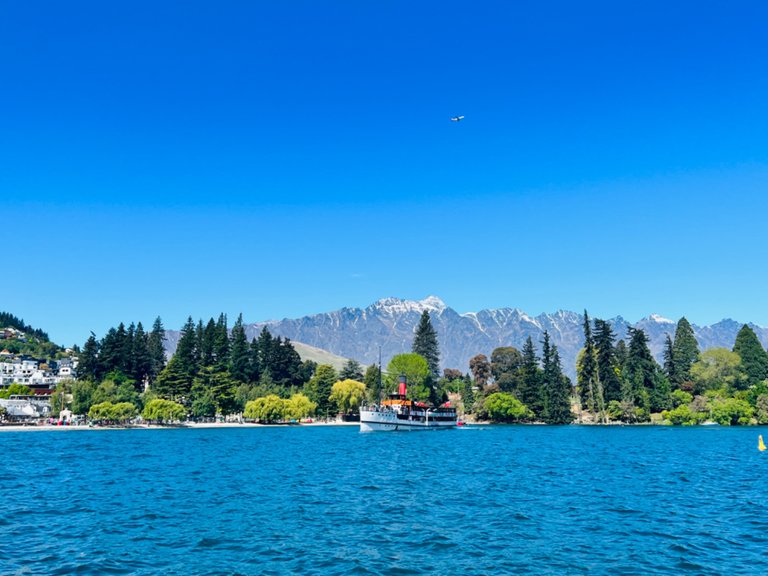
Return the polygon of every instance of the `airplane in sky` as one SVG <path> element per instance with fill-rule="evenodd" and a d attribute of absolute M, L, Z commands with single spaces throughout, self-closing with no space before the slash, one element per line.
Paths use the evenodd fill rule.
<path fill-rule="evenodd" d="M 458 122 L 464 119 L 465 116 L 463 115 L 459 115 L 461 116 L 456 116 L 451 118 L 450 120 L 454 122 Z"/>

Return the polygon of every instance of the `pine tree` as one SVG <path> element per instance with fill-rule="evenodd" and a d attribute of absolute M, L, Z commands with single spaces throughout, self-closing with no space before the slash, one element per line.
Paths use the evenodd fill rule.
<path fill-rule="evenodd" d="M 602 394 L 602 390 L 599 390 L 598 381 L 597 358 L 592 334 L 590 321 L 586 309 L 584 315 L 583 327 L 585 340 L 584 347 L 578 361 L 577 372 L 577 380 L 580 398 L 582 407 L 586 408 L 590 413 L 602 412 L 603 401 Z"/>
<path fill-rule="evenodd" d="M 271 352 L 268 357 L 269 361 L 266 367 L 270 372 L 275 383 L 284 388 L 301 384 L 301 359 L 289 339 L 284 340 L 279 336 L 270 342 Z"/>
<path fill-rule="evenodd" d="M 148 345 L 148 337 L 144 330 L 142 323 L 140 321 L 136 327 L 133 340 L 132 357 L 132 372 L 131 377 L 135 382 L 136 391 L 140 393 L 144 391 L 144 385 L 149 379 L 151 368 L 151 360 L 150 351 Z"/>
<path fill-rule="evenodd" d="M 330 398 L 333 385 L 338 381 L 338 377 L 334 368 L 330 365 L 319 365 L 314 376 L 310 379 L 305 388 L 306 395 L 317 404 L 317 414 L 329 416 L 334 413 L 335 407 Z"/>
<path fill-rule="evenodd" d="M 165 332 L 161 319 L 157 317 L 154 322 L 152 330 L 149 335 L 148 340 L 148 351 L 150 358 L 149 380 L 151 384 L 165 366 L 166 360 L 164 348 Z"/>
<path fill-rule="evenodd" d="M 381 390 L 380 381 L 380 370 L 378 365 L 374 364 L 368 366 L 363 377 L 363 381 L 366 387 L 366 395 L 369 400 L 373 402 L 378 403 L 380 399 Z"/>
<path fill-rule="evenodd" d="M 339 381 L 348 380 L 363 381 L 364 376 L 361 364 L 353 359 L 349 359 L 345 364 L 339 374 Z"/>
<path fill-rule="evenodd" d="M 740 356 L 743 370 L 747 376 L 747 386 L 755 385 L 768 378 L 768 354 L 761 344 L 752 328 L 745 324 L 738 333 L 732 350 Z"/>
<path fill-rule="evenodd" d="M 523 361 L 520 370 L 520 377 L 519 400 L 529 408 L 534 414 L 535 418 L 541 419 L 544 411 L 544 399 L 542 389 L 542 374 L 532 339 L 529 335 L 522 350 Z"/>
<path fill-rule="evenodd" d="M 663 353 L 663 371 L 671 383 L 676 383 L 674 349 L 674 344 L 668 333 L 665 338 L 665 343 Z"/>
<path fill-rule="evenodd" d="M 264 326 L 256 341 L 256 347 L 255 351 L 256 357 L 254 358 L 252 353 L 252 359 L 258 363 L 260 374 L 269 368 L 269 371 L 274 363 L 275 352 L 274 354 L 275 343 L 270 332 Z"/>
<path fill-rule="evenodd" d="M 259 344 L 259 341 L 255 336 L 250 343 L 249 352 L 249 367 L 248 380 L 253 383 L 259 382 L 263 369 L 261 359 Z"/>
<path fill-rule="evenodd" d="M 77 370 L 79 379 L 84 380 L 89 380 L 93 382 L 99 382 L 101 378 L 100 363 L 99 359 L 100 345 L 93 332 L 91 332 L 91 336 L 87 339 L 79 356 L 79 360 Z"/>
<path fill-rule="evenodd" d="M 190 393 L 193 381 L 193 377 L 184 365 L 178 354 L 175 354 L 171 359 L 167 366 L 162 370 L 153 383 L 151 389 L 155 393 L 161 398 L 184 403 L 189 405 L 190 399 Z M 194 335 L 194 323 L 192 329 Z"/>
<path fill-rule="evenodd" d="M 229 371 L 232 378 L 241 383 L 248 382 L 250 360 L 249 347 L 243 324 L 242 314 L 240 314 L 232 329 L 230 344 L 230 366 Z"/>
<path fill-rule="evenodd" d="M 609 322 L 595 318 L 594 323 L 594 343 L 596 352 L 597 368 L 599 381 L 602 383 L 604 398 L 606 405 L 611 401 L 621 401 L 621 384 L 617 372 L 617 364 L 614 347 L 614 334 Z"/>
<path fill-rule="evenodd" d="M 475 400 L 471 377 L 465 375 L 462 380 L 461 396 L 465 415 L 474 412 L 474 404 Z"/>
<path fill-rule="evenodd" d="M 571 411 L 571 387 L 570 382 L 563 374 L 559 354 L 555 345 L 550 342 L 548 333 L 545 329 L 542 344 L 542 374 L 544 397 L 544 403 L 543 420 L 548 424 L 567 424 L 573 421 L 573 415 Z"/>
<path fill-rule="evenodd" d="M 181 331 L 175 354 L 172 359 L 176 365 L 174 369 L 184 374 L 189 378 L 190 384 L 200 367 L 200 359 L 198 346 L 199 338 L 199 331 L 195 324 L 190 316 Z"/>
<path fill-rule="evenodd" d="M 430 373 L 436 381 L 440 375 L 439 368 L 439 361 L 440 357 L 439 346 L 436 332 L 432 325 L 430 316 L 428 311 L 424 310 L 421 316 L 419 324 L 415 330 L 415 335 L 412 347 L 412 352 L 421 355 L 427 362 L 429 367 Z"/>
<path fill-rule="evenodd" d="M 648 415 L 652 412 L 658 412 L 664 409 L 670 408 L 669 384 L 652 355 L 648 346 L 648 338 L 643 330 L 630 328 L 629 333 L 631 339 L 628 351 L 628 356 L 624 372 L 625 378 L 624 401 L 643 409 Z"/>
<path fill-rule="evenodd" d="M 615 373 L 620 374 L 623 370 L 626 364 L 628 357 L 628 350 L 625 341 L 622 339 L 617 342 L 614 348 Z"/>
<path fill-rule="evenodd" d="M 214 353 L 216 334 L 216 323 L 211 317 L 204 327 L 201 319 L 198 323 L 197 330 L 198 347 L 201 366 L 213 366 L 215 362 L 215 353 Z"/>
<path fill-rule="evenodd" d="M 218 370 L 222 371 L 226 370 L 230 358 L 229 351 L 229 335 L 227 325 L 227 318 L 225 314 L 221 313 L 215 327 L 214 346 L 214 363 Z"/>
<path fill-rule="evenodd" d="M 678 322 L 676 329 L 673 346 L 672 360 L 674 364 L 673 375 L 668 375 L 671 383 L 675 388 L 679 388 L 683 387 L 690 388 L 691 378 L 690 370 L 692 365 L 699 359 L 699 352 L 698 343 L 694 335 L 693 328 L 684 316 Z"/>

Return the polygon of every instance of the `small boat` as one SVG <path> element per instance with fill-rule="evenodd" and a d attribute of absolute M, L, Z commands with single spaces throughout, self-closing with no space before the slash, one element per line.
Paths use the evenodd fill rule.
<path fill-rule="evenodd" d="M 758 437 L 758 450 L 761 451 L 765 451 L 766 449 L 766 445 L 765 445 L 761 434 Z"/>
<path fill-rule="evenodd" d="M 378 404 L 360 407 L 360 430 L 365 432 L 374 431 L 403 431 L 436 430 L 453 428 L 457 427 L 457 420 L 456 409 L 448 402 L 440 406 L 433 406 L 407 399 L 407 388 L 405 376 L 401 376 L 397 393 L 390 394 L 388 399 L 382 401 Z"/>

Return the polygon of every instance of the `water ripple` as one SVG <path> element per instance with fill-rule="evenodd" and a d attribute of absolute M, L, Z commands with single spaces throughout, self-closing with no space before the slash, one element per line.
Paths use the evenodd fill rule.
<path fill-rule="evenodd" d="M 353 428 L 296 428 L 104 431 L 97 433 L 45 434 L 45 442 L 30 443 L 25 433 L 0 433 L 4 464 L 0 479 L 4 508 L 0 521 L 0 574 L 220 574 L 233 575 L 300 574 L 430 575 L 507 573 L 544 575 L 675 574 L 768 574 L 768 499 L 763 486 L 768 460 L 754 449 L 758 428 L 681 428 L 509 427 L 420 434 L 360 434 Z"/>

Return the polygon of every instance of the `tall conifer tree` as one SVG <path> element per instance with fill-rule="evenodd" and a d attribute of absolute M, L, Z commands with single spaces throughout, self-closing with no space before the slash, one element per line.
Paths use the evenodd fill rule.
<path fill-rule="evenodd" d="M 584 315 L 583 326 L 585 341 L 584 347 L 580 356 L 577 368 L 577 380 L 582 407 L 586 408 L 589 412 L 602 414 L 604 401 L 602 388 L 599 383 L 597 364 L 597 357 L 589 318 L 586 309 Z"/>
<path fill-rule="evenodd" d="M 132 362 L 133 372 L 131 376 L 134 379 L 137 392 L 143 392 L 145 382 L 149 379 L 151 367 L 151 359 L 148 344 L 148 336 L 145 332 L 142 324 L 140 321 L 136 327 L 133 342 Z"/>
<path fill-rule="evenodd" d="M 744 324 L 738 333 L 732 350 L 740 356 L 743 370 L 747 376 L 748 381 L 747 385 L 754 385 L 768 378 L 768 354 L 762 346 L 755 333 L 748 325 Z"/>
<path fill-rule="evenodd" d="M 90 336 L 87 340 L 79 356 L 77 371 L 79 379 L 95 382 L 100 381 L 101 376 L 99 356 L 100 348 L 100 344 L 92 331 Z"/>
<path fill-rule="evenodd" d="M 613 400 L 620 401 L 622 396 L 621 391 L 621 384 L 617 372 L 617 364 L 615 356 L 614 343 L 614 334 L 610 324 L 606 321 L 599 319 L 594 319 L 594 325 L 595 329 L 594 334 L 594 339 L 597 361 L 598 378 L 602 384 L 605 402 L 606 404 Z"/>
<path fill-rule="evenodd" d="M 226 370 L 230 359 L 229 350 L 229 336 L 227 324 L 227 318 L 225 314 L 221 313 L 215 327 L 214 346 L 214 363 L 220 371 Z"/>
<path fill-rule="evenodd" d="M 544 405 L 544 400 L 542 390 L 542 376 L 538 358 L 536 352 L 531 336 L 528 336 L 522 350 L 522 364 L 520 370 L 519 400 L 529 408 L 539 420 L 542 416 Z"/>
<path fill-rule="evenodd" d="M 571 388 L 569 380 L 563 375 L 559 354 L 555 345 L 551 344 L 548 333 L 545 329 L 542 344 L 542 374 L 544 397 L 544 407 L 543 420 L 549 424 L 568 424 L 574 419 L 571 410 Z"/>
<path fill-rule="evenodd" d="M 412 352 L 420 355 L 426 360 L 429 367 L 430 373 L 436 381 L 439 377 L 439 361 L 440 357 L 439 346 L 436 332 L 431 322 L 431 319 L 428 311 L 424 310 L 421 316 L 419 324 L 415 330 L 415 335 L 412 347 Z"/>
<path fill-rule="evenodd" d="M 676 389 L 685 386 L 690 388 L 691 376 L 690 371 L 692 366 L 699 358 L 699 348 L 692 327 L 684 316 L 678 322 L 674 338 L 672 359 L 674 363 L 673 375 L 669 379 Z"/>
<path fill-rule="evenodd" d="M 150 370 L 149 375 L 150 383 L 155 379 L 165 366 L 166 360 L 164 347 L 165 335 L 165 331 L 160 317 L 157 317 L 154 322 L 152 330 L 149 335 L 148 340 L 148 350 L 150 358 Z"/>
<path fill-rule="evenodd" d="M 231 377 L 239 382 L 244 383 L 248 381 L 249 377 L 250 356 L 248 343 L 243 324 L 242 314 L 240 314 L 232 329 L 230 347 L 230 370 Z"/>

